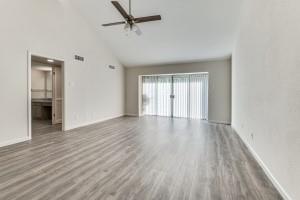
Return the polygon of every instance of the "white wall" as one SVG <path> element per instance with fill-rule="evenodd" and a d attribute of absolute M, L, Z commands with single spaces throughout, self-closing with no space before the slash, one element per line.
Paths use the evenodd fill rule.
<path fill-rule="evenodd" d="M 123 114 L 124 103 L 123 76 L 124 78 L 123 69 L 120 64 L 100 40 L 96 30 L 92 29 L 78 13 L 69 4 L 69 0 L 28 0 L 24 1 L 16 0 L 0 0 L 0 7 L 0 82 L 1 98 L 0 110 L 2 114 L 0 116 L 0 146 L 25 139 L 27 134 L 27 50 L 40 55 L 62 59 L 65 61 L 66 107 L 66 128 L 69 129 L 105 119 L 115 117 Z M 79 62 L 74 60 L 74 54 L 85 56 L 86 62 Z M 113 65 L 118 66 L 116 70 L 109 69 L 107 65 Z"/>
<path fill-rule="evenodd" d="M 273 176 L 282 187 L 281 193 L 286 192 L 286 196 L 290 196 L 293 200 L 300 199 L 300 120 L 300 58 L 299 54 L 300 50 L 300 0 L 294 0 L 285 1 L 279 0 L 246 0 L 241 21 L 241 28 L 235 50 L 233 56 L 233 93 L 232 114 L 233 118 L 232 122 L 235 129 L 245 142 L 248 143 L 260 158 Z M 250 137 L 253 133 L 253 139 Z"/>
<path fill-rule="evenodd" d="M 48 71 L 53 69 L 51 66 L 47 64 L 43 64 L 35 62 L 32 62 L 31 66 L 31 97 L 32 99 L 47 98 L 52 98 L 52 71 Z"/>
<path fill-rule="evenodd" d="M 138 115 L 138 77 L 141 75 L 164 74 L 181 73 L 204 72 L 209 72 L 209 111 L 208 116 L 209 120 L 213 121 L 229 123 L 231 122 L 231 59 L 223 59 L 216 61 L 210 61 L 194 63 L 186 64 L 181 64 L 167 65 L 148 67 L 142 67 L 126 68 L 125 74 L 126 80 L 126 114 L 131 115 Z"/>
<path fill-rule="evenodd" d="M 45 94 L 46 86 L 45 82 L 46 80 L 46 71 L 39 70 L 32 68 L 31 71 L 31 89 L 33 90 L 32 95 L 32 97 L 33 99 L 38 98 L 46 98 Z"/>

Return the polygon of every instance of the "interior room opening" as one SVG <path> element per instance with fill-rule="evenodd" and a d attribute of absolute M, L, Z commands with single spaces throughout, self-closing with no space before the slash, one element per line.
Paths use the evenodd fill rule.
<path fill-rule="evenodd" d="M 47 134 L 55 132 L 62 131 L 63 115 L 63 63 L 59 61 L 52 59 L 35 56 L 31 56 L 31 133 L 32 137 L 36 137 L 43 134 Z"/>
<path fill-rule="evenodd" d="M 142 87 L 141 98 L 142 102 L 140 108 L 143 116 L 144 115 L 161 116 L 193 119 L 208 120 L 208 73 L 204 73 L 182 74 L 160 75 L 142 76 L 141 79 Z"/>

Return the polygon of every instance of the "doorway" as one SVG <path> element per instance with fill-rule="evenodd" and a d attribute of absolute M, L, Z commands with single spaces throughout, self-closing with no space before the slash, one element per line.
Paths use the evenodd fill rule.
<path fill-rule="evenodd" d="M 29 97 L 29 109 L 30 137 L 36 137 L 42 135 L 56 132 L 60 132 L 63 130 L 64 102 L 64 87 L 63 70 L 64 65 L 63 61 L 32 55 L 30 57 L 30 76 L 29 86 L 30 90 Z"/>
<path fill-rule="evenodd" d="M 184 118 L 195 119 L 208 120 L 208 73 L 197 73 L 195 74 L 184 74 L 164 75 L 160 75 L 142 76 L 142 115 L 151 115 Z"/>

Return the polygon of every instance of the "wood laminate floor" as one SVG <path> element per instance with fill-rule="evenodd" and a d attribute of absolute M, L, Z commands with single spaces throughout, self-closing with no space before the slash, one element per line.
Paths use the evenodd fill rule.
<path fill-rule="evenodd" d="M 35 136 L 43 135 L 45 134 L 58 132 L 62 130 L 62 124 L 58 124 L 52 125 L 52 121 L 50 120 L 33 120 L 32 123 L 32 137 L 37 137 Z"/>
<path fill-rule="evenodd" d="M 129 199 L 144 200 L 222 200 L 278 200 L 282 199 L 278 193 L 239 138 L 232 130 L 230 126 L 216 125 L 201 122 L 196 120 L 176 119 L 153 117 L 134 118 L 125 117 L 66 132 L 57 132 L 37 135 L 32 141 L 6 147 L 0 149 L 0 200 L 16 199 L 23 200 L 53 200 L 57 199 L 66 200 L 115 200 L 125 200 Z"/>

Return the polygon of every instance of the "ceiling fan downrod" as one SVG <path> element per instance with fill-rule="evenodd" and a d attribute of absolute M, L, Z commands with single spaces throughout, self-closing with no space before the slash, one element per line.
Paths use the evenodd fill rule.
<path fill-rule="evenodd" d="M 129 0 L 129 15 L 132 16 L 132 5 L 131 0 Z"/>

